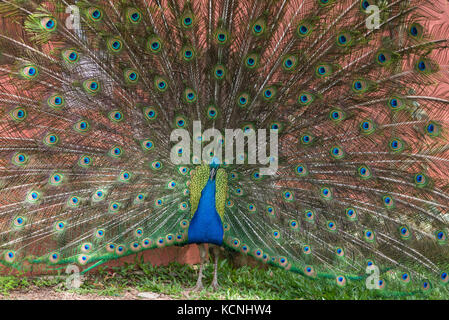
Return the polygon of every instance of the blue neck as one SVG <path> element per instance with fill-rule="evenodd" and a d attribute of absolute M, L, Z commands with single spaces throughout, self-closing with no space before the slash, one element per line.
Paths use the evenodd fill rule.
<path fill-rule="evenodd" d="M 223 227 L 221 219 L 215 207 L 215 195 L 216 189 L 215 180 L 209 180 L 202 192 L 198 207 L 190 223 L 188 231 L 188 243 L 211 243 L 221 245 L 223 241 Z"/>

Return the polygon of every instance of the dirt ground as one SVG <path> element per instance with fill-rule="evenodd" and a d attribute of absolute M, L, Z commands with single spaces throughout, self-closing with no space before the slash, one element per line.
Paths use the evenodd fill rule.
<path fill-rule="evenodd" d="M 0 295 L 0 300 L 173 300 L 170 297 L 162 294 L 150 292 L 127 291 L 119 296 L 104 296 L 96 294 L 82 294 L 64 291 L 58 291 L 52 288 L 36 288 L 27 289 L 26 291 L 14 291 L 6 295 Z"/>

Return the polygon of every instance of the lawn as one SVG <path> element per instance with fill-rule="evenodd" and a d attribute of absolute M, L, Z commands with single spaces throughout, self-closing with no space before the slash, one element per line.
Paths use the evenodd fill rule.
<path fill-rule="evenodd" d="M 312 280 L 294 273 L 272 267 L 265 268 L 244 266 L 236 268 L 225 260 L 220 261 L 219 277 L 220 289 L 215 291 L 208 287 L 212 279 L 213 263 L 206 264 L 204 272 L 205 276 L 204 281 L 206 289 L 200 292 L 194 292 L 187 290 L 195 285 L 198 272 L 198 265 L 182 265 L 175 263 L 165 266 L 153 266 L 147 263 L 126 263 L 120 267 L 106 269 L 101 267 L 95 272 L 90 272 L 82 277 L 83 284 L 78 289 L 70 289 L 66 287 L 66 275 L 62 273 L 58 276 L 27 277 L 21 276 L 0 276 L 0 294 L 5 299 L 29 299 L 46 298 L 60 299 L 70 297 L 78 299 L 138 299 L 142 296 L 156 297 L 160 299 L 238 299 L 301 300 L 316 299 L 320 300 L 343 299 L 448 299 L 447 290 L 436 289 L 426 294 L 420 293 L 410 296 L 397 297 L 375 290 L 367 290 L 364 281 L 350 281 L 343 287 L 337 286 L 333 280 Z"/>

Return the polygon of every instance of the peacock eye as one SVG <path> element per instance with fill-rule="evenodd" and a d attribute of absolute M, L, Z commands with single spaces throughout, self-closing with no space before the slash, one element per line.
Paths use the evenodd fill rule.
<path fill-rule="evenodd" d="M 40 20 L 41 29 L 42 27 L 46 32 L 51 32 L 56 30 L 57 23 L 55 19 L 51 17 L 45 17 Z"/>

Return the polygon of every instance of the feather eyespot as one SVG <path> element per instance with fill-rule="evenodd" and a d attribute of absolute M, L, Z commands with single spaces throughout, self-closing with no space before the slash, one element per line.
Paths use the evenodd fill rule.
<path fill-rule="evenodd" d="M 335 254 L 339 257 L 344 257 L 345 253 L 343 248 L 339 247 L 336 247 L 335 252 Z"/>
<path fill-rule="evenodd" d="M 303 270 L 304 270 L 304 274 L 309 277 L 315 277 L 316 275 L 316 274 L 315 270 L 313 266 L 308 265 L 306 266 L 305 266 Z"/>
<path fill-rule="evenodd" d="M 353 39 L 352 35 L 348 32 L 345 31 L 338 34 L 337 35 L 337 45 L 341 47 L 347 47 L 353 44 Z"/>
<path fill-rule="evenodd" d="M 79 206 L 81 202 L 80 198 L 77 196 L 71 196 L 67 201 L 67 205 L 70 207 L 75 208 Z"/>
<path fill-rule="evenodd" d="M 292 71 L 296 69 L 298 62 L 298 58 L 294 55 L 289 55 L 285 57 L 282 62 L 282 67 L 283 65 L 284 70 L 288 71 Z"/>
<path fill-rule="evenodd" d="M 333 198 L 333 194 L 332 190 L 328 187 L 324 187 L 320 189 L 320 195 L 322 199 L 327 200 L 332 200 Z"/>
<path fill-rule="evenodd" d="M 237 99 L 238 106 L 243 108 L 247 106 L 249 104 L 250 100 L 249 94 L 247 93 L 243 93 L 239 95 Z"/>
<path fill-rule="evenodd" d="M 143 113 L 146 119 L 152 121 L 156 119 L 158 115 L 157 109 L 153 107 L 146 107 L 144 108 L 143 109 Z"/>
<path fill-rule="evenodd" d="M 39 74 L 39 70 L 37 66 L 35 65 L 26 65 L 20 70 L 20 74 L 24 79 L 29 80 L 35 79 Z"/>
<path fill-rule="evenodd" d="M 368 91 L 370 88 L 369 82 L 363 79 L 355 79 L 352 83 L 351 90 L 356 94 L 362 94 Z"/>
<path fill-rule="evenodd" d="M 50 263 L 56 263 L 58 262 L 60 258 L 60 254 L 57 252 L 52 252 L 48 255 L 48 259 Z"/>
<path fill-rule="evenodd" d="M 294 201 L 294 195 L 292 191 L 288 190 L 282 192 L 283 199 L 288 202 L 290 202 Z"/>
<path fill-rule="evenodd" d="M 97 239 L 99 239 L 103 238 L 105 234 L 105 230 L 103 229 L 99 229 L 97 230 L 96 230 L 94 234 Z"/>
<path fill-rule="evenodd" d="M 333 221 L 327 221 L 326 226 L 326 227 L 328 231 L 335 232 L 337 229 L 336 223 Z"/>
<path fill-rule="evenodd" d="M 3 256 L 5 260 L 7 263 L 11 263 L 15 261 L 16 255 L 15 251 L 11 250 L 9 250 L 5 252 Z"/>
<path fill-rule="evenodd" d="M 139 79 L 139 74 L 136 70 L 132 69 L 126 69 L 123 74 L 126 84 L 131 85 L 138 83 Z"/>
<path fill-rule="evenodd" d="M 45 17 L 40 20 L 40 24 L 43 30 L 50 32 L 55 31 L 57 26 L 57 22 L 54 18 L 50 17 Z"/>
<path fill-rule="evenodd" d="M 362 11 L 366 12 L 366 11 L 371 4 L 372 4 L 371 2 L 375 3 L 372 1 L 374 0 L 360 0 L 360 7 Z"/>
<path fill-rule="evenodd" d="M 84 167 L 82 168 L 87 168 L 91 166 L 92 164 L 92 159 L 91 157 L 87 155 L 82 155 L 84 156 L 81 156 L 78 162 L 79 166 Z"/>
<path fill-rule="evenodd" d="M 394 208 L 395 204 L 394 198 L 392 196 L 388 195 L 384 196 L 382 198 L 384 206 L 388 209 L 390 209 Z"/>
<path fill-rule="evenodd" d="M 151 163 L 151 168 L 154 170 L 158 170 L 162 169 L 163 165 L 162 166 L 162 162 L 158 161 L 155 161 Z"/>
<path fill-rule="evenodd" d="M 182 15 L 181 20 L 181 24 L 183 28 L 188 29 L 192 28 L 194 25 L 196 21 L 195 17 L 192 12 L 188 11 Z"/>
<path fill-rule="evenodd" d="M 225 67 L 224 66 L 219 64 L 220 65 L 216 65 L 213 69 L 213 76 L 214 76 L 216 80 L 223 80 L 225 78 L 226 72 L 227 71 Z"/>
<path fill-rule="evenodd" d="M 389 149 L 393 152 L 398 153 L 404 150 L 404 143 L 402 140 L 395 138 L 389 141 Z"/>
<path fill-rule="evenodd" d="M 302 106 L 307 106 L 311 104 L 314 100 L 314 99 L 313 95 L 307 92 L 301 92 L 298 98 L 298 103 Z"/>
<path fill-rule="evenodd" d="M 87 16 L 90 20 L 94 22 L 98 22 L 102 20 L 103 16 L 103 13 L 101 9 L 95 7 L 91 7 L 87 9 Z"/>
<path fill-rule="evenodd" d="M 441 125 L 438 123 L 434 121 L 430 121 L 425 127 L 425 132 L 428 136 L 432 137 L 436 137 L 440 136 L 441 132 Z"/>
<path fill-rule="evenodd" d="M 228 42 L 229 38 L 229 34 L 224 30 L 218 30 L 215 35 L 215 39 L 217 43 L 217 44 L 222 45 L 226 45 Z"/>
<path fill-rule="evenodd" d="M 23 108 L 19 107 L 19 108 L 14 109 L 9 113 L 11 117 L 14 121 L 19 122 L 24 121 L 27 117 L 27 111 Z"/>
<path fill-rule="evenodd" d="M 97 189 L 92 195 L 92 199 L 94 202 L 98 202 L 104 200 L 106 197 L 106 191 L 103 189 Z"/>
<path fill-rule="evenodd" d="M 59 221 L 54 224 L 54 228 L 56 232 L 61 232 L 65 230 L 66 224 L 64 221 Z"/>
<path fill-rule="evenodd" d="M 364 165 L 360 165 L 362 166 L 358 167 L 357 172 L 360 178 L 366 180 L 366 179 L 370 179 L 372 176 L 371 170 L 368 166 Z"/>
<path fill-rule="evenodd" d="M 156 76 L 154 80 L 154 85 L 156 89 L 160 92 L 164 92 L 168 89 L 168 85 L 167 80 L 160 76 Z"/>
<path fill-rule="evenodd" d="M 438 243 L 442 245 L 446 244 L 447 242 L 447 235 L 445 231 L 441 230 L 437 230 L 435 233 L 435 237 Z"/>
<path fill-rule="evenodd" d="M 318 0 L 318 2 L 320 5 L 320 6 L 324 7 L 329 6 L 333 4 L 335 0 Z"/>
<path fill-rule="evenodd" d="M 14 227 L 18 229 L 24 227 L 26 223 L 26 218 L 22 216 L 20 216 L 16 217 L 13 221 L 13 223 Z"/>
<path fill-rule="evenodd" d="M 135 252 L 140 250 L 140 243 L 136 241 L 132 242 L 129 246 L 130 250 Z"/>
<path fill-rule="evenodd" d="M 266 212 L 268 216 L 273 217 L 275 216 L 275 209 L 271 206 L 267 206 L 266 208 Z"/>
<path fill-rule="evenodd" d="M 73 49 L 67 49 L 63 51 L 62 52 L 62 56 L 65 62 L 69 63 L 67 64 L 72 64 L 78 62 L 80 57 L 79 52 Z"/>
<path fill-rule="evenodd" d="M 338 160 L 343 158 L 345 157 L 345 153 L 342 148 L 338 146 L 335 146 L 331 148 L 330 153 L 331 157 Z"/>
<path fill-rule="evenodd" d="M 127 20 L 132 24 L 136 25 L 140 23 L 142 18 L 142 16 L 139 10 L 135 8 L 127 8 L 126 13 Z"/>
<path fill-rule="evenodd" d="M 152 241 L 148 238 L 146 238 L 142 240 L 141 243 L 143 248 L 147 248 L 151 247 L 152 243 Z"/>
<path fill-rule="evenodd" d="M 118 255 L 123 255 L 126 251 L 125 246 L 121 245 L 118 245 L 115 250 L 115 253 Z"/>
<path fill-rule="evenodd" d="M 49 183 L 54 186 L 58 186 L 61 185 L 64 179 L 64 175 L 63 175 L 60 173 L 53 173 L 50 177 L 49 179 Z"/>
<path fill-rule="evenodd" d="M 119 175 L 117 180 L 121 182 L 129 182 L 132 178 L 133 174 L 128 171 L 122 171 Z"/>
<path fill-rule="evenodd" d="M 29 161 L 29 157 L 26 154 L 22 153 L 16 153 L 12 158 L 12 163 L 17 166 L 22 166 L 26 165 Z"/>
<path fill-rule="evenodd" d="M 108 155 L 114 158 L 118 158 L 122 156 L 123 155 L 123 151 L 121 147 L 116 146 L 112 148 L 111 148 L 108 153 Z"/>
<path fill-rule="evenodd" d="M 247 55 L 245 59 L 245 66 L 250 69 L 255 69 L 258 67 L 259 63 L 260 56 L 259 55 L 255 53 L 250 53 L 252 54 Z"/>
<path fill-rule="evenodd" d="M 410 37 L 416 40 L 421 40 L 423 36 L 424 32 L 424 30 L 423 26 L 418 23 L 412 23 L 408 29 L 408 33 Z"/>
<path fill-rule="evenodd" d="M 58 144 L 59 142 L 59 136 L 55 135 L 57 134 L 50 133 L 46 135 L 43 140 L 43 143 L 48 146 L 54 146 Z"/>
<path fill-rule="evenodd" d="M 263 93 L 263 97 L 265 101 L 271 101 L 275 98 L 277 91 L 277 89 L 273 86 L 267 87 L 269 88 L 264 89 Z"/>
<path fill-rule="evenodd" d="M 262 35 L 265 31 L 266 27 L 266 24 L 264 20 L 260 19 L 254 23 L 252 27 L 252 29 L 253 35 L 258 36 Z"/>
<path fill-rule="evenodd" d="M 193 47 L 189 45 L 185 45 L 181 50 L 179 56 L 180 54 L 180 59 L 186 62 L 190 62 L 191 61 L 195 58 L 196 54 L 196 53 Z"/>
<path fill-rule="evenodd" d="M 109 213 L 113 214 L 117 214 L 120 211 L 121 207 L 121 203 L 116 201 L 109 203 L 109 210 L 108 208 Z"/>
<path fill-rule="evenodd" d="M 310 245 L 304 245 L 302 248 L 302 252 L 307 255 L 310 255 L 312 253 L 312 249 Z"/>
<path fill-rule="evenodd" d="M 162 43 L 160 38 L 156 36 L 152 36 L 148 38 L 146 45 L 147 50 L 154 54 L 158 54 L 162 49 Z"/>
<path fill-rule="evenodd" d="M 344 286 L 346 283 L 346 278 L 342 275 L 340 275 L 336 277 L 336 282 L 338 286 Z"/>
<path fill-rule="evenodd" d="M 430 288 L 431 290 L 432 285 L 431 287 L 431 282 L 428 280 L 423 280 L 421 286 L 421 288 L 425 291 L 429 290 Z"/>
<path fill-rule="evenodd" d="M 375 132 L 376 126 L 375 128 L 375 123 L 371 120 L 370 119 L 366 119 L 360 123 L 360 129 L 362 134 L 365 135 L 369 135 Z"/>
<path fill-rule="evenodd" d="M 332 65 L 324 63 L 320 64 L 318 64 L 315 69 L 315 74 L 317 78 L 325 78 L 332 74 L 333 73 L 333 69 Z"/>
<path fill-rule="evenodd" d="M 93 96 L 97 94 L 101 91 L 101 86 L 100 82 L 94 79 L 88 79 L 83 82 L 83 87 L 86 93 Z"/>
<path fill-rule="evenodd" d="M 123 43 L 121 39 L 117 37 L 112 37 L 107 40 L 107 47 L 110 53 L 116 54 L 120 53 L 123 49 Z"/>
<path fill-rule="evenodd" d="M 298 230 L 299 226 L 299 224 L 297 220 L 290 220 L 289 225 L 292 230 Z"/>
<path fill-rule="evenodd" d="M 85 243 L 81 245 L 80 248 L 81 252 L 85 253 L 89 253 L 92 249 L 92 244 L 90 243 Z"/>
<path fill-rule="evenodd" d="M 305 210 L 304 215 L 304 216 L 306 220 L 306 221 L 310 222 L 314 222 L 315 216 L 315 212 L 312 210 Z"/>
<path fill-rule="evenodd" d="M 364 232 L 364 239 L 368 242 L 374 242 L 375 240 L 375 235 L 374 231 L 367 229 Z"/>
<path fill-rule="evenodd" d="M 196 101 L 197 100 L 197 96 L 196 92 L 192 89 L 190 88 L 186 88 L 184 91 L 184 98 L 185 102 L 190 103 L 192 103 Z M 224 69 L 218 68 L 217 70 L 221 71 L 223 76 L 224 74 Z"/>
<path fill-rule="evenodd" d="M 305 134 L 300 137 L 300 141 L 302 145 L 307 145 L 305 146 L 312 144 L 313 140 L 314 142 L 314 137 L 312 135 L 308 134 Z"/>
<path fill-rule="evenodd" d="M 353 208 L 347 208 L 345 211 L 345 213 L 347 217 L 350 221 L 354 221 L 357 220 L 357 211 Z"/>
<path fill-rule="evenodd" d="M 440 280 L 444 283 L 448 283 L 449 281 L 449 274 L 447 272 L 443 271 L 440 275 Z"/>
<path fill-rule="evenodd" d="M 56 94 L 54 94 L 47 99 L 47 105 L 54 109 L 59 109 L 65 106 L 65 100 L 62 95 Z"/>
<path fill-rule="evenodd" d="M 305 21 L 301 21 L 298 25 L 296 29 L 296 35 L 300 38 L 304 38 L 308 36 L 312 33 L 313 29 L 311 25 L 307 22 Z"/>
<path fill-rule="evenodd" d="M 26 202 L 27 202 L 31 204 L 38 204 L 42 196 L 40 192 L 35 190 L 30 190 L 32 191 L 29 191 L 26 197 Z"/>
<path fill-rule="evenodd" d="M 407 240 L 411 238 L 411 233 L 408 227 L 404 225 L 404 226 L 399 227 L 399 232 L 400 236 L 403 240 Z"/>
<path fill-rule="evenodd" d="M 250 203 L 250 205 L 249 203 L 247 207 L 249 212 L 249 213 L 253 213 L 257 212 L 257 208 L 254 204 Z"/>
<path fill-rule="evenodd" d="M 115 244 L 111 243 L 110 243 L 106 245 L 106 248 L 107 252 L 111 253 L 115 252 L 116 247 Z"/>

